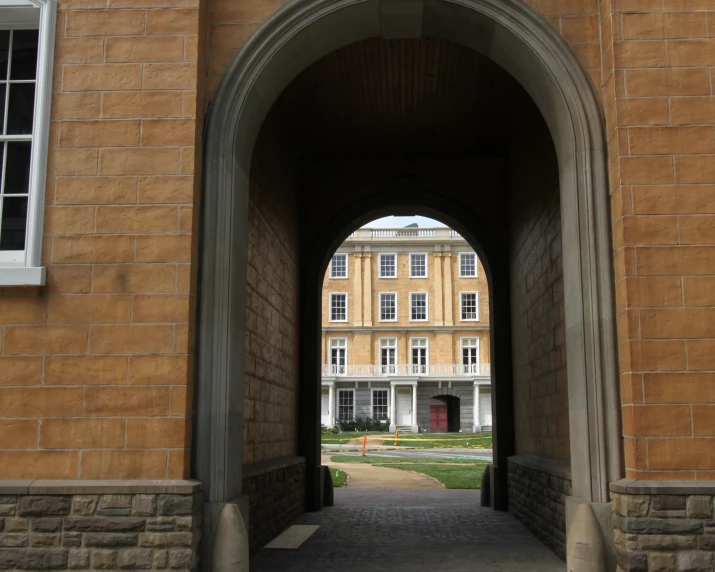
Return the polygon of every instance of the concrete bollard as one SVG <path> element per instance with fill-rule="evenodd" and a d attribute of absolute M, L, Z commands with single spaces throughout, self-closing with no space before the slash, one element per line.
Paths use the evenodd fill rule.
<path fill-rule="evenodd" d="M 576 508 L 568 533 L 567 542 L 567 572 L 606 572 L 606 557 L 604 543 L 599 526 L 592 509 L 586 502 Z"/>
<path fill-rule="evenodd" d="M 249 547 L 247 530 L 237 504 L 229 503 L 222 508 L 218 518 L 212 554 L 212 572 L 249 572 Z"/>

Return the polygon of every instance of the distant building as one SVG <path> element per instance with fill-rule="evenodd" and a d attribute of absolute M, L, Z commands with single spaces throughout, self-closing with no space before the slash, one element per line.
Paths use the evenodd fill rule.
<path fill-rule="evenodd" d="M 396 229 L 362 229 L 355 232 L 336 251 L 327 270 L 323 286 L 322 344 L 322 424 L 328 427 L 357 418 L 389 419 L 391 430 L 444 432 L 492 430 L 488 282 L 478 257 L 469 245 L 457 232 L 447 228 L 407 228 Z"/>

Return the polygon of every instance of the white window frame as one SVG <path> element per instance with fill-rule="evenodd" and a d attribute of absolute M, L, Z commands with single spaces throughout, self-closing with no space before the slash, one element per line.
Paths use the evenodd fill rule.
<path fill-rule="evenodd" d="M 25 250 L 0 252 L 0 286 L 40 286 L 46 283 L 46 269 L 41 264 L 42 236 L 44 213 L 51 103 L 57 4 L 56 0 L 0 0 L 0 29 L 38 29 L 38 56 L 35 86 L 35 99 L 28 193 L 28 209 Z"/>
<path fill-rule="evenodd" d="M 475 322 L 479 321 L 479 291 L 465 291 L 460 293 L 460 321 L 465 322 Z M 464 295 L 470 295 L 475 294 L 475 308 L 476 318 L 464 318 L 463 308 L 464 306 Z"/>
<path fill-rule="evenodd" d="M 397 292 L 378 292 L 378 322 L 398 322 L 398 296 Z M 395 319 L 382 319 L 382 298 L 386 295 L 390 295 L 394 296 L 394 301 L 395 305 L 394 310 Z"/>
<path fill-rule="evenodd" d="M 378 339 L 379 348 L 378 359 L 378 367 L 381 375 L 396 375 L 398 367 L 398 346 L 396 337 L 382 337 Z M 384 366 L 382 363 L 382 358 L 383 342 L 387 341 L 394 342 L 394 346 L 386 346 L 385 349 L 394 349 L 394 364 L 389 364 Z M 383 371 L 383 367 L 393 367 L 394 371 L 392 372 L 384 370 Z"/>
<path fill-rule="evenodd" d="M 349 275 L 349 258 L 347 253 L 335 253 L 331 259 L 330 268 L 330 279 L 335 280 L 344 280 L 348 279 Z M 345 257 L 345 276 L 333 276 L 333 270 L 334 269 L 333 264 L 334 258 L 338 256 Z"/>
<path fill-rule="evenodd" d="M 395 251 L 390 253 L 379 253 L 378 260 L 378 270 L 377 274 L 379 279 L 396 279 L 398 276 L 398 255 Z M 386 256 L 394 256 L 395 265 L 394 263 L 395 272 L 394 276 L 382 276 L 382 259 Z"/>
<path fill-rule="evenodd" d="M 410 357 L 409 355 L 411 370 L 414 375 L 428 375 L 430 362 L 429 355 L 429 338 L 422 336 L 412 337 L 409 340 Z M 415 364 L 413 350 L 415 349 L 414 342 L 419 340 L 425 342 L 424 346 L 418 346 L 420 347 L 424 347 L 425 351 L 426 362 L 424 366 L 426 371 L 423 373 L 415 370 L 415 366 L 420 367 L 420 364 Z"/>
<path fill-rule="evenodd" d="M 329 322 L 344 323 L 348 322 L 349 310 L 349 297 L 347 292 L 331 292 L 329 296 Z M 333 315 L 332 311 L 333 307 L 333 297 L 337 295 L 345 296 L 345 319 L 341 320 L 333 319 Z"/>
<path fill-rule="evenodd" d="M 374 394 L 378 391 L 386 393 L 386 414 L 384 419 L 378 419 L 382 421 L 389 419 L 390 409 L 390 392 L 389 388 L 371 388 L 370 416 L 375 420 L 374 411 Z"/>
<path fill-rule="evenodd" d="M 328 338 L 328 365 L 330 369 L 331 375 L 339 376 L 343 376 L 347 375 L 348 359 L 348 339 L 344 337 L 336 338 Z M 334 365 L 332 361 L 332 355 L 333 349 L 340 349 L 344 349 L 345 359 L 344 370 L 341 374 L 337 367 L 333 370 Z M 344 346 L 341 348 L 339 346 L 333 347 L 333 342 L 338 342 L 340 341 L 344 342 Z"/>
<path fill-rule="evenodd" d="M 429 273 L 428 270 L 428 253 L 409 253 L 409 278 L 424 279 L 428 278 Z M 425 267 L 425 272 L 424 276 L 414 276 L 412 273 L 412 260 L 413 256 L 424 256 L 425 264 L 424 269 Z"/>
<path fill-rule="evenodd" d="M 475 252 L 459 252 L 459 278 L 478 278 L 478 258 Z M 474 256 L 474 275 L 467 275 L 463 274 L 462 269 L 462 258 L 466 256 Z"/>
<path fill-rule="evenodd" d="M 481 361 L 480 356 L 480 341 L 479 337 L 473 336 L 460 337 L 460 368 L 463 373 L 469 375 L 475 375 L 479 374 L 480 364 Z M 476 362 L 475 364 L 464 364 L 464 348 L 475 348 Z M 477 343 L 466 345 L 464 342 L 473 340 Z M 470 367 L 464 367 L 468 365 Z"/>
<path fill-rule="evenodd" d="M 409 300 L 410 304 L 409 311 L 409 321 L 414 322 L 425 322 L 429 321 L 429 293 L 425 292 L 409 292 Z M 413 298 L 412 298 L 414 294 L 425 295 L 425 318 L 421 319 L 417 319 L 413 318 Z"/>
<path fill-rule="evenodd" d="M 335 404 L 335 409 L 336 419 L 339 421 L 345 421 L 340 418 L 340 393 L 352 393 L 352 418 L 348 421 L 353 421 L 356 416 L 356 403 L 355 388 L 337 388 L 335 394 L 336 403 Z"/>

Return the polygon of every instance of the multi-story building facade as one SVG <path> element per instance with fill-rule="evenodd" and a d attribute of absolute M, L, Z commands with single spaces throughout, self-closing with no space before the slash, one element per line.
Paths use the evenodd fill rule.
<path fill-rule="evenodd" d="M 394 229 L 361 229 L 351 234 L 332 257 L 323 285 L 322 338 L 322 381 L 321 420 L 326 427 L 361 416 L 390 421 L 390 429 L 397 427 L 413 431 L 479 431 L 491 428 L 492 420 L 490 376 L 489 301 L 487 278 L 475 252 L 457 232 L 447 228 L 408 228 Z"/>

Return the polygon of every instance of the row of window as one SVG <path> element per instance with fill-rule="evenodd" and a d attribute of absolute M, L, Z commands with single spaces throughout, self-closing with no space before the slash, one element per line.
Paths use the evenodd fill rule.
<path fill-rule="evenodd" d="M 379 278 L 397 278 L 397 254 L 393 253 L 379 253 Z M 410 270 L 409 278 L 428 278 L 427 253 L 411 253 L 409 266 Z M 475 253 L 459 253 L 459 259 L 460 277 L 468 278 L 477 276 L 477 261 Z M 330 277 L 333 279 L 344 279 L 348 278 L 348 273 L 347 254 L 335 254 L 332 258 L 330 268 Z"/>
<path fill-rule="evenodd" d="M 478 292 L 460 292 L 460 321 L 478 321 Z M 348 293 L 330 293 L 330 322 L 348 322 Z M 397 293 L 391 292 L 380 292 L 379 297 L 379 320 L 387 322 L 397 321 Z M 415 292 L 409 294 L 410 304 L 410 321 L 428 321 L 428 293 Z"/>
<path fill-rule="evenodd" d="M 337 390 L 338 399 L 337 416 L 338 420 L 348 422 L 354 419 L 355 402 L 354 401 L 354 390 L 350 389 Z M 389 412 L 388 405 L 388 389 L 372 389 L 372 403 L 371 407 L 373 419 L 384 421 L 388 419 Z M 327 410 L 327 406 L 322 409 Z"/>
<path fill-rule="evenodd" d="M 412 368 L 412 373 L 416 375 L 427 375 L 429 366 L 428 338 L 410 338 L 410 364 Z M 345 375 L 347 371 L 347 362 L 348 342 L 346 338 L 331 338 L 329 342 L 330 348 L 330 359 L 331 373 L 335 375 Z M 382 374 L 395 374 L 397 370 L 397 338 L 380 338 L 379 342 L 380 350 L 380 370 Z M 479 359 L 479 338 L 461 338 L 462 369 L 465 374 L 478 373 Z"/>

